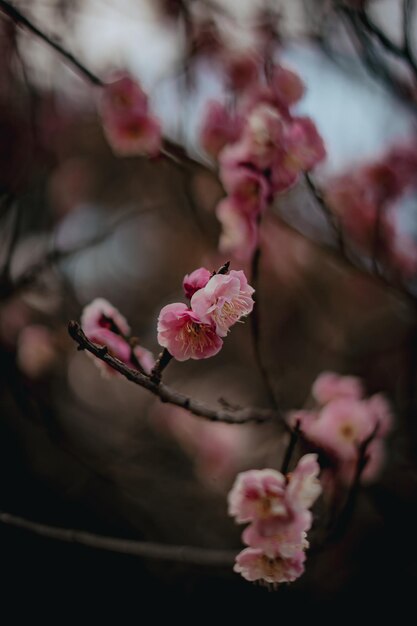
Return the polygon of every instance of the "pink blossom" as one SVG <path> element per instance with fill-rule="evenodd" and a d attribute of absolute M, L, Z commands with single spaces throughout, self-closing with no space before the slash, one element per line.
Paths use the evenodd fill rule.
<path fill-rule="evenodd" d="M 298 75 L 291 70 L 280 65 L 274 66 L 271 82 L 272 90 L 278 101 L 284 106 L 289 107 L 296 103 L 303 97 L 305 90 L 304 84 Z"/>
<path fill-rule="evenodd" d="M 201 359 L 213 356 L 219 352 L 223 344 L 222 339 L 217 335 L 214 327 L 210 324 L 205 323 L 199 318 L 195 312 L 182 303 L 174 303 L 166 306 L 161 310 L 158 320 L 158 341 L 160 345 L 168 349 L 171 355 L 179 361 L 184 361 L 188 359 Z"/>
<path fill-rule="evenodd" d="M 350 376 L 341 376 L 332 372 L 322 372 L 317 378 L 313 384 L 312 389 L 312 395 L 319 404 L 324 405 L 334 399 L 344 397 L 346 398 L 359 399 L 363 398 L 364 393 L 362 385 L 358 378 Z"/>
<path fill-rule="evenodd" d="M 183 282 L 183 287 L 185 295 L 190 300 L 194 293 L 205 286 L 210 278 L 212 274 L 207 268 L 202 267 L 195 270 L 191 273 L 185 276 Z"/>
<path fill-rule="evenodd" d="M 366 405 L 371 417 L 373 428 L 377 426 L 376 437 L 384 437 L 388 435 L 392 428 L 393 421 L 393 417 L 390 405 L 386 399 L 382 394 L 375 394 L 366 401 Z"/>
<path fill-rule="evenodd" d="M 357 447 L 373 432 L 374 426 L 373 417 L 365 402 L 351 398 L 341 398 L 332 399 L 320 412 L 318 419 L 310 424 L 304 433 L 311 441 L 339 459 L 344 460 L 350 460 L 357 457 Z"/>
<path fill-rule="evenodd" d="M 279 516 L 256 520 L 251 523 L 244 531 L 242 535 L 242 539 L 245 544 L 253 548 L 261 549 L 267 556 L 272 557 L 279 555 L 286 558 L 293 556 L 301 550 L 306 549 L 309 545 L 306 539 L 306 531 L 310 529 L 312 522 L 312 516 L 310 511 L 305 510 L 294 516 L 292 516 L 287 519 Z"/>
<path fill-rule="evenodd" d="M 96 298 L 88 305 L 84 309 L 81 316 L 81 325 L 86 336 L 90 338 L 91 333 L 95 332 L 97 328 L 102 328 L 107 329 L 122 335 L 130 335 L 130 328 L 128 323 L 124 316 L 109 302 L 103 298 Z"/>
<path fill-rule="evenodd" d="M 279 557 L 271 558 L 265 555 L 262 550 L 256 549 L 248 548 L 237 554 L 234 571 L 241 574 L 246 580 L 251 581 L 261 580 L 271 584 L 275 584 L 294 581 L 302 575 L 304 571 L 305 554 L 303 550 L 299 552 L 291 558 L 285 558 Z"/>
<path fill-rule="evenodd" d="M 231 327 L 239 320 L 250 313 L 253 308 L 254 302 L 252 297 L 254 290 L 248 283 L 245 275 L 242 270 L 237 271 L 232 270 L 227 274 L 216 274 L 209 280 L 205 287 L 194 294 L 191 300 L 191 308 L 201 321 L 206 324 L 214 324 L 217 334 L 221 337 L 225 337 Z"/>
<path fill-rule="evenodd" d="M 147 97 L 140 85 L 125 74 L 120 78 L 104 86 L 102 96 L 100 109 L 102 117 L 104 131 L 113 150 L 117 155 L 124 156 L 146 155 L 154 156 L 158 153 L 161 146 L 161 129 L 159 121 L 149 113 Z"/>
<path fill-rule="evenodd" d="M 227 164 L 223 160 L 223 167 L 220 174 L 220 177 L 225 189 L 233 200 L 235 207 L 242 213 L 249 216 L 255 217 L 265 209 L 270 196 L 270 187 L 264 175 L 257 170 L 231 162 Z"/>
<path fill-rule="evenodd" d="M 318 478 L 320 471 L 320 467 L 317 460 L 317 454 L 305 454 L 299 461 L 296 468 L 289 476 L 286 496 L 292 511 L 299 512 L 310 508 L 322 492 L 321 484 Z"/>
<path fill-rule="evenodd" d="M 229 514 L 234 517 L 238 523 L 250 522 L 255 520 L 271 518 L 271 516 L 278 517 L 288 517 L 288 509 L 285 499 L 285 492 L 286 482 L 284 476 L 278 471 L 271 469 L 264 469 L 262 470 L 252 470 L 240 473 L 237 477 L 228 497 L 229 509 Z"/>
<path fill-rule="evenodd" d="M 219 241 L 219 251 L 225 254 L 232 254 L 238 261 L 245 262 L 251 259 L 258 243 L 258 229 L 255 218 L 249 216 L 241 212 L 239 207 L 232 198 L 226 198 L 217 205 L 216 214 L 222 226 L 222 230 Z"/>
<path fill-rule="evenodd" d="M 150 375 L 156 363 L 154 355 L 150 351 L 139 345 L 133 346 L 133 352 L 134 356 L 142 367 L 146 374 Z M 132 363 L 132 366 L 135 367 L 135 363 Z M 132 356 L 129 360 L 132 361 Z"/>
<path fill-rule="evenodd" d="M 216 158 L 221 150 L 228 144 L 234 142 L 238 139 L 241 128 L 241 121 L 239 117 L 233 116 L 223 104 L 215 101 L 210 101 L 207 105 L 200 133 L 201 135 L 201 142 L 204 149 L 210 156 Z"/>
<path fill-rule="evenodd" d="M 310 118 L 304 117 L 292 118 L 291 122 L 285 125 L 280 149 L 274 156 L 272 167 L 271 178 L 272 185 L 275 192 L 281 192 L 287 189 L 295 183 L 303 171 L 308 171 L 324 159 L 326 155 L 326 153 L 323 141 L 317 130 L 316 126 Z"/>
<path fill-rule="evenodd" d="M 128 339 L 130 335 L 131 331 L 127 321 L 124 317 L 113 305 L 103 298 L 97 298 L 84 308 L 81 318 L 81 326 L 88 339 L 96 344 L 106 346 L 110 354 L 129 366 L 135 369 L 135 364 L 132 352 L 145 372 L 149 374 L 155 363 L 152 353 L 139 345 L 132 347 Z M 105 363 L 93 356 L 94 361 L 104 375 L 119 375 L 116 371 Z"/>
<path fill-rule="evenodd" d="M 256 167 L 262 169 L 270 167 L 277 150 L 281 147 L 284 139 L 284 122 L 280 113 L 275 107 L 265 103 L 260 103 L 251 111 L 246 124 L 242 140 L 242 146 L 246 146 L 250 156 L 250 162 Z"/>

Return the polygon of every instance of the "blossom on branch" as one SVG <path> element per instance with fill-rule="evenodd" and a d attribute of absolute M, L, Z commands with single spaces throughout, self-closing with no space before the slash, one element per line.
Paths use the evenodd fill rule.
<path fill-rule="evenodd" d="M 156 361 L 151 352 L 130 340 L 130 327 L 126 319 L 113 305 L 103 298 L 97 298 L 84 308 L 81 318 L 81 326 L 87 338 L 98 345 L 106 346 L 110 354 L 134 369 L 138 365 L 149 375 Z M 119 375 L 114 369 L 96 357 L 91 357 L 104 375 Z"/>
<path fill-rule="evenodd" d="M 209 358 L 219 352 L 223 344 L 222 338 L 226 336 L 233 325 L 252 311 L 254 303 L 252 296 L 254 290 L 248 283 L 244 272 L 232 270 L 226 273 L 219 273 L 212 275 L 204 268 L 200 268 L 184 278 L 183 285 L 187 297 L 191 296 L 190 308 L 183 303 L 175 303 L 165 306 L 161 311 L 158 318 L 158 342 L 163 347 L 178 361 Z"/>
<path fill-rule="evenodd" d="M 221 337 L 225 337 L 233 325 L 243 317 L 248 315 L 252 310 L 254 305 L 253 296 L 254 290 L 249 284 L 243 271 L 238 271 L 232 270 L 227 274 L 216 274 L 209 280 L 205 287 L 196 292 L 191 299 L 191 307 L 193 310 L 204 323 L 212 324 L 215 328 L 217 334 Z"/>
<path fill-rule="evenodd" d="M 343 376 L 330 372 L 322 372 L 312 385 L 312 395 L 318 405 L 310 411 L 298 411 L 291 415 L 290 422 L 299 421 L 304 439 L 326 453 L 331 464 L 331 470 L 336 478 L 347 484 L 353 480 L 360 453 L 360 446 L 369 440 L 366 451 L 367 461 L 361 478 L 366 481 L 374 481 L 383 465 L 385 453 L 384 439 L 390 432 L 392 425 L 392 414 L 388 403 L 382 394 L 376 394 L 366 399 L 361 380 L 352 376 Z"/>
<path fill-rule="evenodd" d="M 229 513 L 240 523 L 250 522 L 249 526 L 243 531 L 242 540 L 251 548 L 239 554 L 236 560 L 235 570 L 249 580 L 263 579 L 267 582 L 283 582 L 293 580 L 303 574 L 304 550 L 308 548 L 307 531 L 311 528 L 312 514 L 309 510 L 321 493 L 321 486 L 318 479 L 320 469 L 315 454 L 308 454 L 301 458 L 294 472 L 286 476 L 274 469 L 252 470 L 239 474 L 229 495 Z M 298 563 L 297 575 L 289 577 L 282 573 L 282 567 L 290 566 L 293 559 Z M 269 580 L 274 574 L 267 575 L 268 571 L 277 572 L 274 580 Z"/>

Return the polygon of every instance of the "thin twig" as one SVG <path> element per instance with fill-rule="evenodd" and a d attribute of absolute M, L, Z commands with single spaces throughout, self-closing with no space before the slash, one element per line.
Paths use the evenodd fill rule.
<path fill-rule="evenodd" d="M 328 206 L 321 191 L 310 174 L 306 171 L 305 175 L 305 179 L 308 187 L 318 204 L 330 227 L 333 231 L 341 254 L 345 256 L 346 254 L 343 233 L 341 226 L 337 218 Z"/>
<path fill-rule="evenodd" d="M 62 541 L 68 543 L 77 544 L 91 548 L 112 552 L 137 556 L 154 560 L 172 561 L 190 564 L 225 567 L 230 567 L 233 563 L 236 555 L 236 551 L 226 550 L 220 550 L 187 546 L 167 545 L 151 542 L 144 542 L 93 534 L 89 532 L 46 525 L 4 512 L 0 512 L 0 522 L 5 525 L 24 530 L 45 538 Z"/>
<path fill-rule="evenodd" d="M 290 438 L 283 461 L 281 468 L 281 473 L 285 476 L 288 472 L 291 460 L 298 440 L 300 435 L 300 420 L 297 420 L 293 429 L 290 434 Z"/>
<path fill-rule="evenodd" d="M 254 306 L 250 319 L 255 360 L 263 381 L 270 403 L 274 407 L 278 406 L 274 391 L 271 383 L 268 371 L 264 363 L 262 356 L 260 334 L 260 329 L 261 325 L 260 314 L 261 291 L 260 286 L 259 274 L 261 255 L 261 248 L 259 243 L 253 255 L 251 267 L 251 286 L 255 289 L 254 298 L 256 306 Z M 260 228 L 260 222 L 257 227 Z"/>
<path fill-rule="evenodd" d="M 77 321 L 71 321 L 67 327 L 70 335 L 78 345 L 80 350 L 86 350 L 113 368 L 130 381 L 149 391 L 163 402 L 183 408 L 195 415 L 214 422 L 223 422 L 231 424 L 254 423 L 262 423 L 273 420 L 281 420 L 285 425 L 284 415 L 278 410 L 271 410 L 253 407 L 246 407 L 237 411 L 231 411 L 220 409 L 214 409 L 199 401 L 176 391 L 162 383 L 155 382 L 149 377 L 129 367 L 124 363 L 109 354 L 105 346 L 99 346 L 88 340 Z"/>
<path fill-rule="evenodd" d="M 360 487 L 360 479 L 369 459 L 368 454 L 368 450 L 370 443 L 374 440 L 379 428 L 379 424 L 376 425 L 373 431 L 358 447 L 358 453 L 354 477 L 344 505 L 328 536 L 327 540 L 335 541 L 339 540 L 343 535 L 354 512 L 355 507 Z"/>
<path fill-rule="evenodd" d="M 77 72 L 84 76 L 90 82 L 96 86 L 103 86 L 102 80 L 84 66 L 81 62 L 61 45 L 58 41 L 47 35 L 15 7 L 11 3 L 4 0 L 0 0 L 0 10 L 4 13 L 18 25 L 35 35 L 46 43 L 61 55 L 69 64 Z"/>
<path fill-rule="evenodd" d="M 57 263 L 86 250 L 101 243 L 108 237 L 112 235 L 117 226 L 127 220 L 154 209 L 153 207 L 139 212 L 135 211 L 130 211 L 124 214 L 117 219 L 107 228 L 101 233 L 67 250 L 54 248 L 47 252 L 42 259 L 32 265 L 13 281 L 0 282 L 0 298 L 4 300 L 17 294 L 33 285 L 41 274 L 46 270 Z"/>
<path fill-rule="evenodd" d="M 12 214 L 12 220 L 11 231 L 8 244 L 3 267 L 1 271 L 2 280 L 9 281 L 10 277 L 10 268 L 14 252 L 18 241 L 21 221 L 22 214 L 21 216 L 22 209 L 20 205 L 16 202 L 14 206 L 14 214 Z"/>

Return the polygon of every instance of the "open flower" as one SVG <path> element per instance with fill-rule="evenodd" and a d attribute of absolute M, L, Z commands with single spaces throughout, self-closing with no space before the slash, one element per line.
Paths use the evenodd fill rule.
<path fill-rule="evenodd" d="M 98 328 L 106 329 L 121 335 L 130 335 L 130 328 L 128 323 L 124 316 L 109 302 L 103 298 L 96 298 L 88 305 L 83 310 L 81 318 L 81 325 L 86 336 L 90 338 L 91 333 L 95 333 Z"/>
<path fill-rule="evenodd" d="M 214 325 L 217 334 L 221 337 L 226 336 L 230 328 L 239 320 L 244 316 L 248 315 L 252 311 L 254 303 L 252 296 L 254 290 L 248 283 L 244 272 L 232 270 L 227 274 L 216 274 L 209 280 L 205 287 L 194 294 L 191 300 L 191 307 L 194 312 L 203 323 Z"/>
<path fill-rule="evenodd" d="M 304 551 L 309 545 L 306 532 L 311 528 L 313 517 L 309 509 L 321 493 L 321 486 L 318 480 L 319 468 L 316 454 L 308 454 L 301 458 L 293 473 L 285 477 L 282 473 L 272 469 L 246 471 L 239 474 L 229 495 L 229 514 L 235 517 L 238 523 L 251 522 L 242 535 L 242 541 L 251 547 L 237 556 L 235 570 L 249 580 L 261 579 L 271 582 L 268 572 L 287 564 L 293 559 L 302 566 L 305 558 Z M 276 578 L 275 582 L 284 582 Z M 302 567 L 298 575 L 302 575 Z"/>
<path fill-rule="evenodd" d="M 261 470 L 252 470 L 238 474 L 233 487 L 228 496 L 229 508 L 229 515 L 235 517 L 238 523 L 250 522 L 255 520 L 267 518 L 271 516 L 287 516 L 288 512 L 287 505 L 285 501 L 285 488 L 286 484 L 285 477 L 278 471 L 271 469 L 265 469 Z"/>
<path fill-rule="evenodd" d="M 271 558 L 266 555 L 261 549 L 246 548 L 237 555 L 234 571 L 241 574 L 243 578 L 251 582 L 259 580 L 272 584 L 276 584 L 286 582 L 292 582 L 301 576 L 304 571 L 305 553 L 301 550 L 290 558 L 285 558 L 278 556 Z"/>
<path fill-rule="evenodd" d="M 159 344 L 167 349 L 173 357 L 179 361 L 184 361 L 190 359 L 202 359 L 211 357 L 219 352 L 223 344 L 223 342 L 216 332 L 214 326 L 203 322 L 194 311 L 190 309 L 183 303 L 174 303 L 166 306 L 161 310 L 158 320 L 158 340 Z"/>

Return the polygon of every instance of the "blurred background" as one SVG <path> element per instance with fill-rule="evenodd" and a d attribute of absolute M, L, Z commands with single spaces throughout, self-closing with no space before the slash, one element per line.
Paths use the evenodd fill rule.
<path fill-rule="evenodd" d="M 226 259 L 217 250 L 220 229 L 213 210 L 224 191 L 198 138 L 206 102 L 228 94 L 216 49 L 256 54 L 267 38 L 271 56 L 297 71 L 308 88 L 296 111 L 314 119 L 327 147 L 327 160 L 313 173 L 321 186 L 361 165 L 380 159 L 390 148 L 415 140 L 416 76 L 407 58 L 398 53 L 403 34 L 402 0 L 347 1 L 179 0 L 16 0 L 13 5 L 103 79 L 117 69 L 127 70 L 141 82 L 169 140 L 184 147 L 193 160 L 184 168 L 167 159 L 115 158 L 106 142 L 97 113 L 97 88 L 87 83 L 47 44 L 0 13 L 0 510 L 44 524 L 157 543 L 239 551 L 241 531 L 227 515 L 226 496 L 238 471 L 256 467 L 279 467 L 288 440 L 279 425 L 245 426 L 212 425 L 161 403 L 143 390 L 118 377 L 103 378 L 91 359 L 75 349 L 66 327 L 94 297 L 105 297 L 123 313 L 141 344 L 157 354 L 156 321 L 164 304 L 182 300 L 182 278 L 197 267 L 218 268 Z M 393 286 L 373 277 L 367 255 L 356 251 L 353 265 L 342 260 L 320 208 L 303 182 L 279 198 L 265 218 L 262 233 L 263 252 L 259 278 L 262 358 L 277 402 L 287 411 L 308 406 L 311 383 L 323 369 L 362 377 L 369 393 L 386 392 L 397 416 L 386 465 L 378 481 L 362 490 L 355 515 L 342 542 L 313 551 L 304 576 L 295 584 L 272 593 L 239 579 L 230 567 L 195 565 L 121 555 L 51 540 L 0 522 L 1 559 L 8 576 L 4 589 L 25 594 L 44 586 L 58 593 L 92 597 L 93 587 L 102 605 L 117 597 L 126 604 L 142 594 L 201 600 L 217 598 L 241 605 L 265 602 L 292 612 L 364 602 L 370 606 L 410 602 L 417 572 L 415 528 L 417 496 L 416 450 L 417 284 L 415 271 Z M 249 321 L 236 328 L 215 360 L 170 364 L 165 380 L 179 390 L 213 404 L 223 401 L 267 407 L 271 404 L 253 352 Z M 416 193 L 412 188 L 397 201 L 402 231 L 413 241 L 417 235 Z M 417 56 L 417 8 L 407 14 L 410 45 Z M 355 13 L 365 8 L 381 36 L 370 35 Z"/>

